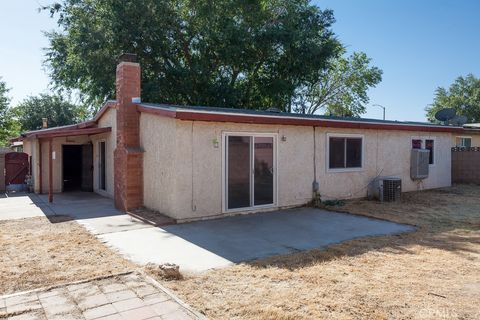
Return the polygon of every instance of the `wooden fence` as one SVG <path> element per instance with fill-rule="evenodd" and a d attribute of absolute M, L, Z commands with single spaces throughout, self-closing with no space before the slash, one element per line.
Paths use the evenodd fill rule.
<path fill-rule="evenodd" d="M 453 147 L 452 150 L 452 183 L 465 183 L 480 184 L 480 147 L 473 147 L 469 148 L 459 147 Z"/>

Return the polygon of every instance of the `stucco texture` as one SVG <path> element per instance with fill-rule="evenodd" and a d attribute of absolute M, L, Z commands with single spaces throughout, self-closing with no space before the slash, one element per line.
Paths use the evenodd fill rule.
<path fill-rule="evenodd" d="M 224 133 L 242 132 L 275 134 L 277 151 L 277 184 L 276 205 L 261 210 L 268 210 L 296 206 L 309 202 L 312 198 L 312 185 L 315 170 L 322 199 L 364 198 L 367 194 L 367 186 L 376 176 L 395 176 L 401 178 L 403 191 L 408 191 L 449 186 L 451 182 L 450 160 L 451 134 L 402 131 L 341 129 L 335 128 L 316 128 L 314 133 L 313 127 L 274 125 L 260 125 L 176 120 L 143 113 L 141 117 L 141 144 L 145 151 L 144 166 L 144 186 L 145 206 L 182 221 L 214 217 L 225 214 L 222 205 L 223 192 L 222 187 L 223 176 L 222 171 L 223 144 L 222 137 Z M 356 134 L 362 136 L 364 145 L 363 156 L 363 165 L 361 169 L 343 172 L 331 172 L 327 167 L 327 138 L 329 134 Z M 410 155 L 412 138 L 435 139 L 435 164 L 430 166 L 430 176 L 418 184 L 410 179 Z M 314 169 L 314 148 L 316 152 Z M 259 211 L 250 209 L 243 212 Z"/>
<path fill-rule="evenodd" d="M 166 214 L 173 216 L 174 208 L 174 197 L 176 193 L 175 185 L 176 179 L 175 175 L 176 171 L 175 169 L 176 135 L 175 120 L 142 113 L 140 119 L 140 144 L 144 152 L 143 156 L 144 205 L 149 208 L 154 209 Z"/>
<path fill-rule="evenodd" d="M 94 171 L 93 175 L 94 191 L 99 194 L 113 198 L 114 196 L 114 151 L 116 147 L 116 109 L 112 108 L 109 108 L 98 121 L 98 127 L 112 127 L 112 132 L 91 136 L 91 140 L 93 144 L 93 155 Z M 99 142 L 105 141 L 106 168 L 105 166 L 106 176 L 106 189 L 104 190 L 100 189 L 99 177 L 100 167 L 99 169 L 100 161 L 100 151 Z"/>

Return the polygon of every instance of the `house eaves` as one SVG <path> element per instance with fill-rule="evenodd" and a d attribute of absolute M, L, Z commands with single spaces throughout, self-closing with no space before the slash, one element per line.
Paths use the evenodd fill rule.
<path fill-rule="evenodd" d="M 431 132 L 465 132 L 462 127 L 449 126 L 418 122 L 404 122 L 372 119 L 354 118 L 335 117 L 316 115 L 309 115 L 289 113 L 276 113 L 265 111 L 260 111 L 240 109 L 219 108 L 205 107 L 179 106 L 160 104 L 142 103 L 137 105 L 138 111 L 183 120 L 198 121 L 227 122 L 257 124 L 286 125 L 306 126 L 340 128 L 390 130 L 422 131 Z"/>

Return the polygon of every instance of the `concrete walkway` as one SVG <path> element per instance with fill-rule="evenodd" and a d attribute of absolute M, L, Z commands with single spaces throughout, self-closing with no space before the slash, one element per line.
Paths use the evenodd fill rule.
<path fill-rule="evenodd" d="M 56 214 L 69 215 L 114 249 L 133 261 L 142 264 L 150 262 L 157 263 L 174 263 L 180 266 L 180 271 L 200 272 L 213 268 L 223 267 L 235 263 L 281 254 L 321 247 L 359 237 L 392 234 L 413 231 L 414 227 L 363 217 L 309 208 L 302 208 L 261 214 L 240 216 L 178 225 L 171 225 L 160 228 L 151 226 L 118 211 L 113 208 L 112 200 L 89 193 L 55 195 L 54 204 L 48 204 L 45 196 L 30 196 L 32 204 L 18 196 L 19 203 L 9 205 L 16 208 L 25 205 L 32 210 L 32 215 L 38 215 L 38 207 L 46 214 Z M 8 208 L 0 206 L 0 218 L 13 215 L 2 213 Z M 25 208 L 18 212 L 27 212 Z"/>
<path fill-rule="evenodd" d="M 39 290 L 0 297 L 0 318 L 12 320 L 117 320 L 170 319 L 183 320 L 204 319 L 204 317 L 192 310 L 177 299 L 155 281 L 142 275 L 133 273 L 125 275 L 110 277 L 102 279 L 62 286 L 49 290 Z"/>

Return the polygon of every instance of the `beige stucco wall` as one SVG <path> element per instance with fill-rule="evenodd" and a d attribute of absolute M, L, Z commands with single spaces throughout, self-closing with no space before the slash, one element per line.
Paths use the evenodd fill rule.
<path fill-rule="evenodd" d="M 175 184 L 176 184 L 175 174 L 177 173 L 175 165 L 176 135 L 175 120 L 144 113 L 142 113 L 140 119 L 140 142 L 141 146 L 144 151 L 143 157 L 144 165 L 144 205 L 149 208 L 154 209 L 166 214 L 174 211 L 174 197 L 176 194 Z M 183 148 L 183 140 L 179 146 L 179 148 Z"/>
<path fill-rule="evenodd" d="M 94 170 L 93 175 L 94 187 L 94 191 L 99 194 L 113 198 L 114 196 L 114 151 L 116 147 L 116 109 L 110 107 L 99 120 L 98 127 L 112 127 L 112 132 L 91 136 L 91 140 L 93 144 Z M 99 150 L 99 141 L 105 141 L 106 153 L 106 190 L 100 190 L 99 185 L 100 172 L 99 165 L 100 161 Z"/>
<path fill-rule="evenodd" d="M 402 191 L 409 191 L 448 186 L 451 184 L 451 148 L 450 143 L 451 135 L 447 133 L 434 133 L 380 130 L 365 130 L 322 128 L 317 128 L 317 161 L 318 169 L 317 178 L 320 184 L 320 193 L 323 199 L 338 199 L 365 197 L 367 193 L 367 186 L 376 176 L 394 176 L 402 179 Z M 328 170 L 326 150 L 328 134 L 358 134 L 364 138 L 363 169 L 341 172 Z M 429 177 L 421 182 L 415 182 L 410 179 L 410 162 L 412 139 L 434 139 L 434 164 L 430 166 Z"/>
<path fill-rule="evenodd" d="M 312 127 L 204 122 L 181 121 L 142 113 L 141 120 L 141 138 L 144 151 L 144 183 L 145 205 L 180 220 L 197 219 L 222 215 L 222 134 L 226 132 L 257 132 L 272 133 L 277 135 L 277 208 L 301 205 L 311 200 L 314 175 L 314 152 L 313 144 L 314 131 Z M 397 176 L 401 178 L 403 191 L 449 186 L 451 182 L 450 163 L 451 134 L 447 133 L 430 134 L 421 132 L 364 130 L 325 128 L 315 128 L 316 152 L 316 170 L 322 199 L 347 198 L 363 197 L 367 195 L 367 185 L 377 176 Z M 363 166 L 361 170 L 345 172 L 332 172 L 327 169 L 327 157 L 326 150 L 328 134 L 359 134 L 364 138 Z M 410 155 L 412 138 L 435 139 L 435 164 L 430 167 L 430 176 L 421 183 L 410 180 Z M 218 147 L 214 145 L 214 140 L 220 141 Z M 286 141 L 282 141 L 281 136 L 286 136 Z"/>
<path fill-rule="evenodd" d="M 227 132 L 252 132 L 277 134 L 277 199 L 278 207 L 296 206 L 307 202 L 312 198 L 311 188 L 313 177 L 313 148 L 309 148 L 313 143 L 313 129 L 308 127 L 286 126 L 248 125 L 230 123 L 218 123 L 183 121 L 176 121 L 177 139 L 182 142 L 180 147 L 176 151 L 174 214 L 176 219 L 195 219 L 222 214 L 222 133 Z M 279 141 L 283 135 L 288 137 L 286 142 Z M 220 141 L 217 149 L 214 144 L 213 140 Z"/>

